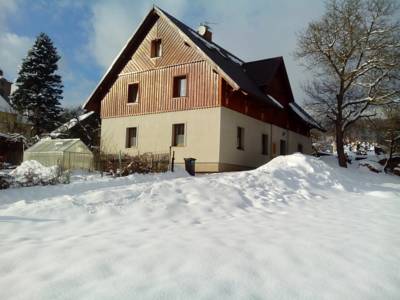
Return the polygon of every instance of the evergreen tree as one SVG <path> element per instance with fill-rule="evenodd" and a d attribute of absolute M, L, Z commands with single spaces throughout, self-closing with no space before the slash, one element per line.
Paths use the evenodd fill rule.
<path fill-rule="evenodd" d="M 17 89 L 13 94 L 11 98 L 13 106 L 21 113 L 24 114 L 33 125 L 34 134 L 38 135 L 53 130 L 58 124 L 58 118 L 62 110 L 59 102 L 62 98 L 62 84 L 61 77 L 56 72 L 58 68 L 57 62 L 59 61 L 60 57 L 50 38 L 45 33 L 41 33 L 37 38 L 31 50 L 29 50 L 27 57 L 23 60 L 21 68 L 19 71 L 16 83 Z"/>

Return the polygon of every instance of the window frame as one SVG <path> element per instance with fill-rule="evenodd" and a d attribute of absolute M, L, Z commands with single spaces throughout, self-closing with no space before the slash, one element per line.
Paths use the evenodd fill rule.
<path fill-rule="evenodd" d="M 163 50 L 162 43 L 162 39 L 160 38 L 156 38 L 151 41 L 150 50 L 150 58 L 160 58 L 162 55 Z M 159 55 L 157 55 L 157 47 L 160 47 L 158 48 L 159 50 Z"/>
<path fill-rule="evenodd" d="M 176 123 L 172 124 L 172 139 L 171 143 L 172 147 L 185 147 L 186 145 L 186 123 Z M 177 131 L 177 127 L 179 126 L 183 126 L 183 140 L 182 144 L 178 144 L 177 137 L 178 136 Z"/>
<path fill-rule="evenodd" d="M 133 82 L 128 84 L 127 102 L 128 105 L 137 104 L 139 102 L 140 92 L 140 87 L 139 82 Z M 136 100 L 134 101 L 130 101 L 131 97 L 131 87 L 134 87 L 132 86 L 136 86 Z"/>
<path fill-rule="evenodd" d="M 179 75 L 173 76 L 172 89 L 172 98 L 183 98 L 188 97 L 188 78 L 189 78 L 188 74 L 183 74 Z M 186 83 L 185 90 L 185 95 L 178 94 L 179 91 L 180 93 L 180 89 L 178 89 L 177 85 L 177 81 L 181 79 L 185 79 Z"/>
<path fill-rule="evenodd" d="M 269 155 L 269 150 L 268 152 L 269 144 L 269 138 L 268 134 L 263 133 L 262 135 L 261 133 L 261 154 L 267 156 Z"/>
<path fill-rule="evenodd" d="M 137 148 L 138 146 L 138 127 L 136 126 L 134 127 L 127 127 L 126 129 L 125 146 L 126 149 Z M 130 131 L 132 130 L 135 129 L 135 144 L 133 145 L 131 144 L 131 140 Z"/>
<path fill-rule="evenodd" d="M 236 149 L 238 150 L 242 150 L 242 152 L 245 148 L 245 144 L 244 142 L 245 136 L 245 131 L 244 127 L 238 126 L 237 125 L 236 134 Z"/>

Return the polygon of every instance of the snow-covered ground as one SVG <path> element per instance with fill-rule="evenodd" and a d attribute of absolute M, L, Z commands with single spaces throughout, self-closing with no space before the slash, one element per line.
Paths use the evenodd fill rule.
<path fill-rule="evenodd" d="M 156 175 L 136 175 L 117 179 L 80 175 L 74 175 L 70 185 L 42 186 L 0 191 L 0 299 L 264 299 L 400 299 L 400 181 L 398 177 L 369 172 L 366 168 L 358 169 L 354 163 L 348 170 L 337 168 L 333 157 L 315 158 L 297 154 L 277 158 L 268 164 L 254 171 L 189 177 L 182 172 Z"/>

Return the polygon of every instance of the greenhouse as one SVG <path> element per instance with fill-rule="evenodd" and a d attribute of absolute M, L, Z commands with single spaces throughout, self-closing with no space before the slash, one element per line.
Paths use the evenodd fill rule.
<path fill-rule="evenodd" d="M 93 154 L 85 144 L 79 139 L 42 139 L 24 152 L 24 161 L 31 160 L 35 160 L 46 166 L 51 166 L 58 165 L 63 170 L 75 170 L 80 169 L 89 171 L 93 169 Z"/>

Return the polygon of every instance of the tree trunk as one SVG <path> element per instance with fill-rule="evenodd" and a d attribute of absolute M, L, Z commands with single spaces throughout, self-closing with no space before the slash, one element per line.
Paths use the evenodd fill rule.
<path fill-rule="evenodd" d="M 341 89 L 340 93 L 336 96 L 337 100 L 337 105 L 338 113 L 336 117 L 336 143 L 338 159 L 339 166 L 346 168 L 347 168 L 347 161 L 346 156 L 344 150 L 344 146 L 343 142 L 344 132 L 342 129 L 342 115 L 343 93 L 343 82 L 341 82 Z"/>
<path fill-rule="evenodd" d="M 344 150 L 343 135 L 343 131 L 341 130 L 341 126 L 342 125 L 338 124 L 336 126 L 336 144 L 338 159 L 339 166 L 346 168 L 347 168 L 347 159 Z"/>
<path fill-rule="evenodd" d="M 392 161 L 394 145 L 394 134 L 392 134 L 391 137 L 391 139 L 389 151 L 389 158 L 387 158 L 384 168 L 384 172 L 387 173 L 387 171 L 389 168 L 392 173 L 393 171 L 393 166 Z"/>

